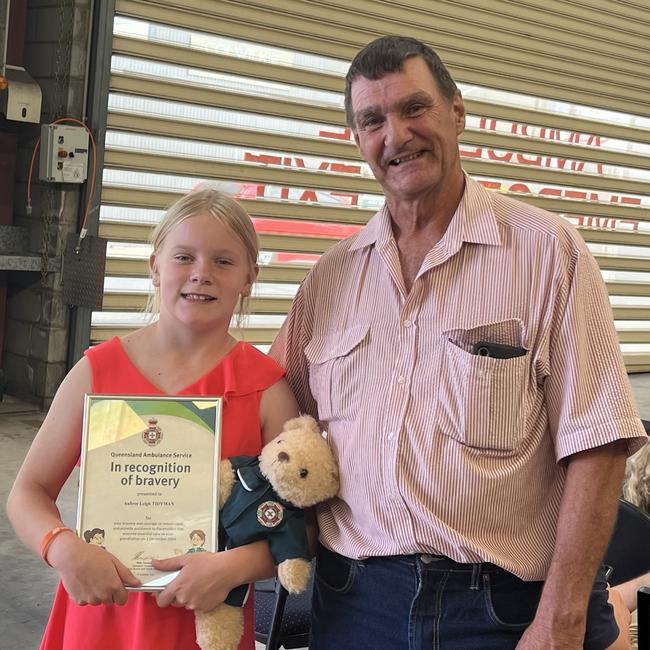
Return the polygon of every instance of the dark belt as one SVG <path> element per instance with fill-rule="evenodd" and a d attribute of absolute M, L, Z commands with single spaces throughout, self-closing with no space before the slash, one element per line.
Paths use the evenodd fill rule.
<path fill-rule="evenodd" d="M 459 563 L 446 556 L 423 553 L 421 554 L 382 556 L 374 556 L 357 560 L 362 563 L 382 563 L 386 562 L 390 563 L 395 562 L 403 563 L 414 566 L 419 564 L 424 568 L 440 570 L 471 572 L 476 571 L 475 567 L 480 566 L 482 571 L 509 573 L 508 571 L 494 564 L 488 562 L 466 563 Z"/>
<path fill-rule="evenodd" d="M 446 556 L 422 553 L 418 554 L 383 556 L 373 556 L 356 560 L 345 558 L 361 567 L 384 564 L 399 564 L 411 566 L 425 572 L 438 571 L 447 571 L 454 573 L 470 574 L 469 583 L 472 590 L 480 589 L 481 575 L 486 574 L 505 574 L 513 576 L 510 572 L 492 563 L 487 562 L 469 563 L 459 563 Z M 326 548 L 324 552 L 336 553 Z"/>

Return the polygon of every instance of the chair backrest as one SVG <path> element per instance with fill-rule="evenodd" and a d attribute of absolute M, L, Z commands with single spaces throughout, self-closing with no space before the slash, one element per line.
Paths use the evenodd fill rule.
<path fill-rule="evenodd" d="M 636 506 L 623 499 L 619 499 L 619 508 L 615 527 L 603 563 L 610 566 L 614 569 L 609 582 L 614 585 L 620 584 L 650 571 L 650 517 Z"/>
<path fill-rule="evenodd" d="M 276 580 L 269 580 L 256 583 L 255 588 L 255 636 L 257 641 L 265 645 L 266 650 L 305 648 L 308 646 L 311 621 L 311 603 L 313 580 L 313 566 L 312 574 L 305 592 L 297 595 L 289 595 L 282 585 Z"/>

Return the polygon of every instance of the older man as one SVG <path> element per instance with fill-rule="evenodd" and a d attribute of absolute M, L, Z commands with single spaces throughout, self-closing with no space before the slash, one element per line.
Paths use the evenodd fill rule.
<path fill-rule="evenodd" d="M 412 38 L 383 37 L 367 45 L 353 60 L 346 78 L 346 114 L 359 149 L 383 189 L 386 204 L 362 230 L 325 254 L 303 283 L 272 352 L 283 364 L 302 409 L 320 417 L 341 467 L 340 497 L 318 512 L 320 536 L 315 587 L 312 650 L 419 650 L 425 648 L 606 648 L 618 635 L 599 566 L 614 520 L 626 455 L 637 449 L 644 436 L 622 362 L 607 295 L 596 264 L 577 232 L 559 217 L 486 190 L 463 173 L 457 141 L 465 126 L 464 100 L 436 52 Z"/>

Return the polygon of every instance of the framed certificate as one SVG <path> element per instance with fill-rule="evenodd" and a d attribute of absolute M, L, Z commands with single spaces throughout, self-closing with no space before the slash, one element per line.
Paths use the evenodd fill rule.
<path fill-rule="evenodd" d="M 143 583 L 139 590 L 163 589 L 178 574 L 156 571 L 151 565 L 151 561 L 181 554 L 216 550 L 218 522 L 218 477 L 221 431 L 221 398 L 211 397 L 124 396 L 87 394 L 85 398 L 76 532 L 88 543 L 101 545 L 123 562 Z"/>

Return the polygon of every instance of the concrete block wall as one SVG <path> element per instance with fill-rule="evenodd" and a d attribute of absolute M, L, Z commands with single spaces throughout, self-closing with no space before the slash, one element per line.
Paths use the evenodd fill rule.
<path fill-rule="evenodd" d="M 7 393 L 47 407 L 66 372 L 70 319 L 69 309 L 62 301 L 61 267 L 62 252 L 68 233 L 76 232 L 80 207 L 80 190 L 79 186 L 43 184 L 38 181 L 37 161 L 32 177 L 32 215 L 27 215 L 26 204 L 28 169 L 34 145 L 40 133 L 40 125 L 26 126 L 19 131 L 14 200 L 14 225 L 29 228 L 30 252 L 52 258 L 59 270 L 45 274 L 19 271 L 9 273 L 4 347 L 1 364 L 5 375 Z M 62 117 L 83 118 L 88 39 L 90 30 L 91 0 L 28 0 L 27 30 L 25 41 L 25 68 L 40 85 L 43 96 L 41 123 L 47 123 Z"/>

